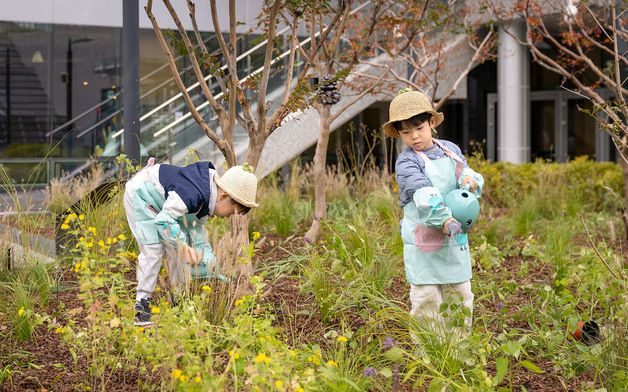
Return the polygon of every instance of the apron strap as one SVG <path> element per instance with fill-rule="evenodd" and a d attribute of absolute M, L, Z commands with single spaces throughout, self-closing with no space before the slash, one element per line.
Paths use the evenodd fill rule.
<path fill-rule="evenodd" d="M 462 161 L 456 154 L 451 151 L 439 141 L 437 139 L 433 139 L 434 143 L 444 151 L 445 155 L 454 160 L 455 166 L 455 174 L 456 182 L 458 182 L 463 169 L 464 165 Z M 430 160 L 427 156 L 423 151 L 415 151 L 423 160 L 426 166 Z"/>

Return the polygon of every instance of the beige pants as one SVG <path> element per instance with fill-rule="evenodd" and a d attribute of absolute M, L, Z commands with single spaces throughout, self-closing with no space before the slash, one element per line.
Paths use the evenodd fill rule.
<path fill-rule="evenodd" d="M 473 314 L 473 304 L 474 296 L 471 290 L 471 285 L 470 281 L 454 284 L 430 285 L 411 285 L 410 294 L 410 299 L 412 306 L 411 315 L 419 319 L 433 319 L 442 322 L 444 321 L 439 312 L 441 304 L 452 296 L 458 296 L 462 298 L 463 305 L 469 309 Z M 470 329 L 472 321 L 472 316 L 465 318 L 465 325 Z"/>

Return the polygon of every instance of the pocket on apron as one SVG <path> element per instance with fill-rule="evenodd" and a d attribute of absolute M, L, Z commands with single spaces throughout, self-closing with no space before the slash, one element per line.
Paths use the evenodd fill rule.
<path fill-rule="evenodd" d="M 440 230 L 435 228 L 431 228 L 418 224 L 417 224 L 414 231 L 415 237 L 415 243 L 418 249 L 423 252 L 429 253 L 434 252 L 442 248 L 445 238 L 445 234 Z"/>

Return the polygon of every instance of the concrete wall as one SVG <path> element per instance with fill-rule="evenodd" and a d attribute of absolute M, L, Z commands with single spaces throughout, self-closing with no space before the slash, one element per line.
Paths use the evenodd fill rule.
<path fill-rule="evenodd" d="M 0 0 L 0 21 L 7 21 L 33 23 L 82 25 L 116 27 L 122 27 L 122 0 Z M 246 26 L 240 26 L 239 30 L 244 31 L 254 24 L 263 4 L 262 0 L 241 0 L 237 7 L 237 13 L 238 21 L 244 22 Z M 213 31 L 210 12 L 209 1 L 196 1 L 196 14 L 199 27 L 202 31 Z M 152 5 L 158 21 L 163 28 L 176 28 L 171 18 L 161 0 L 155 0 Z M 191 29 L 186 2 L 182 0 L 172 0 L 173 5 L 187 29 Z M 219 17 L 222 31 L 228 30 L 228 0 L 218 0 Z M 152 28 L 143 8 L 146 4 L 147 0 L 140 0 L 140 28 Z"/>

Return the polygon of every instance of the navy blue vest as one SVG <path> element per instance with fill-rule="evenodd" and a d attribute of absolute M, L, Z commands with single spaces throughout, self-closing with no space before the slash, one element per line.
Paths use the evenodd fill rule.
<path fill-rule="evenodd" d="M 159 180 L 165 191 L 165 197 L 168 198 L 168 192 L 175 191 L 185 204 L 190 214 L 195 213 L 199 219 L 209 214 L 210 186 L 209 169 L 215 169 L 211 162 L 199 162 L 183 167 L 161 164 L 159 171 Z"/>

